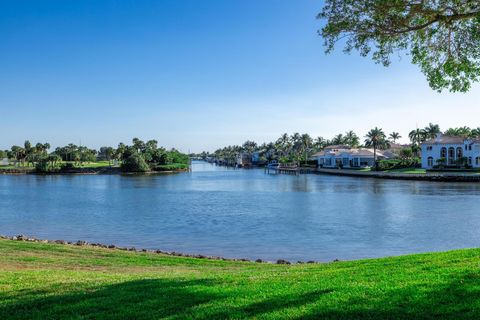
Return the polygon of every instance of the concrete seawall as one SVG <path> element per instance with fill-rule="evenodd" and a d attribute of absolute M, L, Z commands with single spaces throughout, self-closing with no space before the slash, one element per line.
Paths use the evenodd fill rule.
<path fill-rule="evenodd" d="M 414 174 L 403 173 L 385 172 L 373 172 L 344 169 L 329 169 L 319 168 L 316 172 L 320 174 L 326 174 L 344 176 L 369 178 L 386 179 L 408 180 L 427 181 L 452 182 L 480 182 L 480 174 L 456 173 L 436 173 Z"/>

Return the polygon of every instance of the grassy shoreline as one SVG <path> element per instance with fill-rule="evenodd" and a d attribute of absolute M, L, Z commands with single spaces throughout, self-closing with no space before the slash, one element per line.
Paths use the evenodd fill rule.
<path fill-rule="evenodd" d="M 283 265 L 199 259 L 87 247 L 6 240 L 0 240 L 0 319 L 7 319 L 105 319 L 118 318 L 155 319 L 159 318 L 174 319 L 194 318 L 199 319 L 251 318 L 268 319 L 437 319 L 476 319 L 480 313 L 480 249 L 470 249 L 378 259 L 318 264 Z"/>

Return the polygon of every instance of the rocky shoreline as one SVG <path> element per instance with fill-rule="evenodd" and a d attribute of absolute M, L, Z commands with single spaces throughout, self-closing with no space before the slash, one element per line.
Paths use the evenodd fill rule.
<path fill-rule="evenodd" d="M 183 257 L 201 259 L 214 260 L 257 263 L 270 263 L 288 265 L 292 264 L 292 262 L 283 259 L 279 259 L 273 262 L 260 259 L 255 260 L 245 259 L 227 258 L 219 256 L 211 256 L 196 254 L 188 254 L 176 252 L 171 252 L 159 250 L 144 249 L 140 249 L 133 247 L 122 247 L 111 244 L 108 245 L 99 243 L 92 243 L 81 240 L 74 242 L 62 240 L 48 240 L 31 237 L 24 235 L 10 236 L 0 235 L 0 239 L 15 241 L 21 241 L 39 243 L 44 243 L 75 246 L 84 246 L 101 248 L 113 250 L 117 250 L 135 252 L 166 255 L 169 256 Z M 296 264 L 302 264 L 306 263 L 309 264 L 320 263 L 314 261 L 302 262 L 304 261 L 297 261 Z M 332 262 L 336 262 L 340 260 L 335 260 Z"/>

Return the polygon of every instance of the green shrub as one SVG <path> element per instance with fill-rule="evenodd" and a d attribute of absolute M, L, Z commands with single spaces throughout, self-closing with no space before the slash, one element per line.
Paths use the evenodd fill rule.
<path fill-rule="evenodd" d="M 59 168 L 59 167 L 54 164 L 53 162 L 49 161 L 49 158 L 45 157 L 46 158 L 39 159 L 35 164 L 35 171 L 38 173 L 49 173 L 58 172 Z"/>
<path fill-rule="evenodd" d="M 45 173 L 49 172 L 49 166 L 47 161 L 40 161 L 36 163 L 35 168 L 36 172 L 41 173 Z"/>
<path fill-rule="evenodd" d="M 123 163 L 121 167 L 123 171 L 128 172 L 146 172 L 150 171 L 150 168 L 144 159 L 140 154 L 135 153 L 131 155 L 123 162 Z"/>
<path fill-rule="evenodd" d="M 396 169 L 413 168 L 417 168 L 421 166 L 421 162 L 419 158 L 415 157 L 414 158 L 404 159 L 396 159 L 380 160 L 378 163 L 378 170 L 383 171 Z"/>

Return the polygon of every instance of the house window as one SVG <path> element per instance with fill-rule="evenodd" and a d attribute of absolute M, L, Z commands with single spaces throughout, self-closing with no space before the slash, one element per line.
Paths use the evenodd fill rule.
<path fill-rule="evenodd" d="M 480 165 L 480 157 L 476 157 L 475 163 L 477 166 Z"/>
<path fill-rule="evenodd" d="M 470 145 L 469 147 L 469 151 L 471 151 L 472 150 L 472 146 Z"/>
<path fill-rule="evenodd" d="M 358 158 L 354 158 L 354 162 L 353 162 L 355 167 L 358 167 L 360 164 L 360 159 Z"/>
<path fill-rule="evenodd" d="M 450 165 L 454 164 L 455 160 L 455 148 L 451 147 L 448 150 L 448 161 Z"/>
<path fill-rule="evenodd" d="M 433 147 L 431 146 L 427 146 L 427 151 L 432 151 Z"/>
<path fill-rule="evenodd" d="M 458 147 L 457 150 L 457 159 L 459 159 L 463 157 L 463 151 L 461 147 Z"/>
<path fill-rule="evenodd" d="M 433 157 L 428 157 L 427 163 L 428 161 L 428 167 L 433 167 Z"/>
<path fill-rule="evenodd" d="M 468 159 L 468 163 L 471 167 L 472 163 L 472 157 L 469 157 Z"/>
<path fill-rule="evenodd" d="M 441 150 L 441 158 L 447 158 L 447 151 L 446 147 L 443 147 Z"/>

